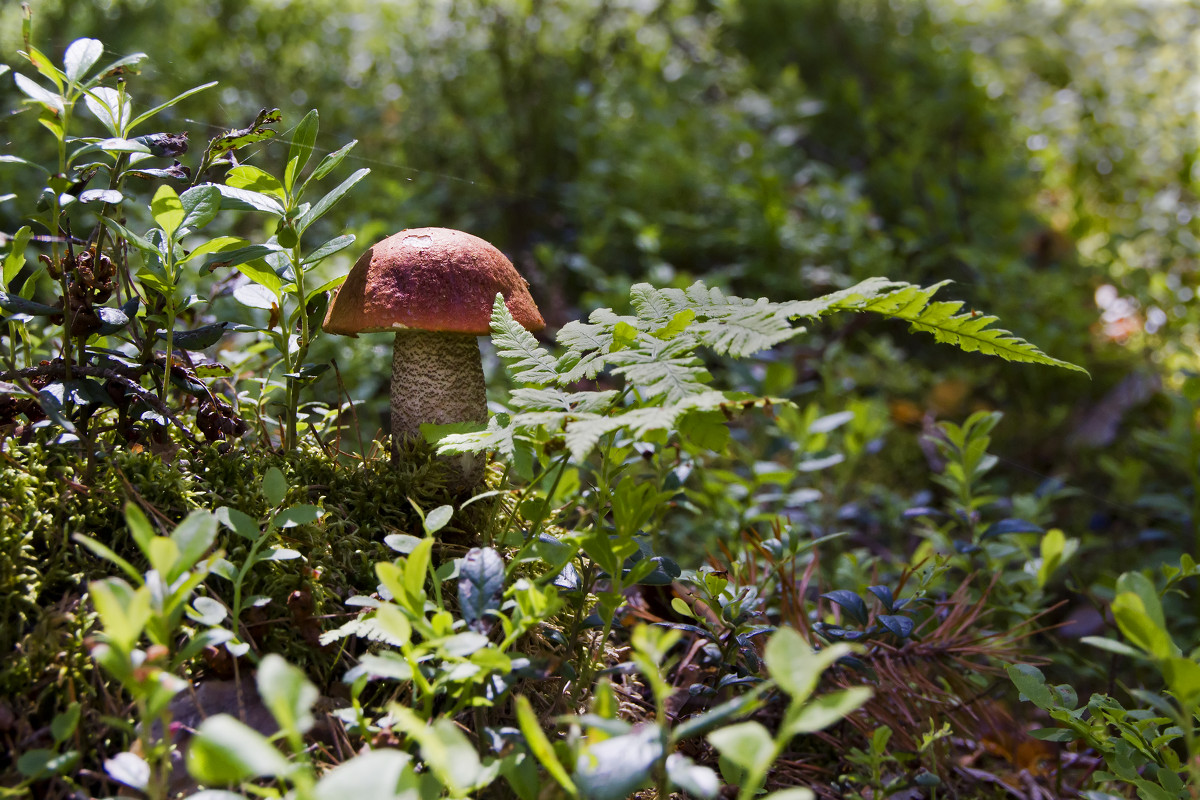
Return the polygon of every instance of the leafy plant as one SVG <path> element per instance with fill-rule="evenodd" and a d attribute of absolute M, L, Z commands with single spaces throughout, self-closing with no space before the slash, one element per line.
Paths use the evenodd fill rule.
<path fill-rule="evenodd" d="M 192 595 L 211 572 L 219 555 L 207 554 L 216 538 L 217 519 L 205 511 L 194 511 L 167 536 L 157 534 L 143 513 L 134 504 L 126 504 L 125 516 L 129 531 L 151 568 L 144 574 L 102 542 L 76 534 L 76 541 L 120 569 L 129 580 L 114 576 L 88 584 L 89 593 L 99 619 L 100 632 L 91 653 L 98 663 L 134 699 L 140 724 L 137 735 L 141 753 L 125 752 L 106 763 L 106 770 L 117 781 L 145 793 L 152 800 L 167 798 L 172 742 L 166 733 L 170 722 L 169 701 L 190 684 L 180 674 L 185 665 L 206 647 L 218 645 L 230 638 L 230 632 L 210 629 L 180 642 L 180 625 Z M 151 643 L 143 649 L 140 645 L 144 637 Z"/>
<path fill-rule="evenodd" d="M 1033 731 L 1038 738 L 1051 741 L 1081 741 L 1101 754 L 1108 769 L 1093 776 L 1100 782 L 1113 782 L 1135 787 L 1139 796 L 1148 800 L 1189 797 L 1200 784 L 1197 756 L 1200 702 L 1200 663 L 1195 652 L 1183 653 L 1168 631 L 1162 600 L 1167 591 L 1177 591 L 1180 583 L 1199 574 L 1194 561 L 1186 555 L 1179 567 L 1164 567 L 1164 584 L 1159 588 L 1142 572 L 1130 572 L 1120 575 L 1111 607 L 1116 624 L 1126 641 L 1102 637 L 1087 637 L 1082 641 L 1107 651 L 1152 665 L 1163 681 L 1164 691 L 1128 688 L 1129 695 L 1142 707 L 1129 709 L 1110 696 L 1097 693 L 1082 705 L 1070 684 L 1050 685 L 1039 668 L 1018 663 L 1008 668 L 1009 675 L 1025 699 L 1046 711 L 1059 726 Z"/>

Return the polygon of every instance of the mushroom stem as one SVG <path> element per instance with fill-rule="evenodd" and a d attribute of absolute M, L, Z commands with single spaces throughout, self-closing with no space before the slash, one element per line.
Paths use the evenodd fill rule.
<path fill-rule="evenodd" d="M 485 384 L 480 353 L 475 336 L 456 333 L 430 332 L 415 330 L 398 330 L 393 351 L 391 394 L 393 452 L 404 440 L 422 437 L 419 425 L 464 422 L 486 423 L 488 418 Z M 464 454 L 449 458 L 458 473 L 459 489 L 471 489 L 482 481 L 484 462 L 482 454 Z"/>

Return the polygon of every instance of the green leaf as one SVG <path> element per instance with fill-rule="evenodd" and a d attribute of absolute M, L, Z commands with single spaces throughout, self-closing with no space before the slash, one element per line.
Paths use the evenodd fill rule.
<path fill-rule="evenodd" d="M 219 191 L 211 184 L 192 188 L 184 192 L 179 198 L 185 215 L 179 227 L 194 230 L 204 227 L 215 218 L 221 207 L 221 197 Z"/>
<path fill-rule="evenodd" d="M 433 538 L 425 538 L 415 547 L 404 563 L 404 587 L 409 597 L 416 601 L 424 597 L 424 587 L 428 572 L 434 540 Z M 423 610 L 418 606 L 412 609 L 419 613 Z"/>
<path fill-rule="evenodd" d="M 231 130 L 211 140 L 208 147 L 208 152 L 214 156 L 239 149 L 248 145 L 273 138 L 277 132 L 267 127 L 278 123 L 283 117 L 278 109 L 262 109 L 256 116 L 255 120 L 247 128 Z"/>
<path fill-rule="evenodd" d="M 78 761 L 79 753 L 75 751 L 70 751 L 60 754 L 51 749 L 38 748 L 23 752 L 16 761 L 17 770 L 22 775 L 28 778 L 38 780 L 65 773 Z"/>
<path fill-rule="evenodd" d="M 579 797 L 578 789 L 559 760 L 534 711 L 527 697 L 517 694 L 515 701 L 518 724 L 531 753 L 556 782 L 573 797 Z"/>
<path fill-rule="evenodd" d="M 28 300 L 16 294 L 0 291 L 0 309 L 15 314 L 25 314 L 35 316 L 53 316 L 63 313 L 61 308 L 47 305 Z"/>
<path fill-rule="evenodd" d="M 314 505 L 302 504 L 283 509 L 274 516 L 273 522 L 277 527 L 285 529 L 300 525 L 314 523 L 324 515 L 324 510 Z"/>
<path fill-rule="evenodd" d="M 1175 656 L 1162 661 L 1161 668 L 1168 687 L 1182 705 L 1187 706 L 1195 706 L 1200 699 L 1200 664 L 1189 658 Z"/>
<path fill-rule="evenodd" d="M 307 678 L 302 670 L 288 663 L 279 655 L 272 653 L 265 656 L 260 663 L 256 678 L 256 685 L 263 702 L 270 710 L 283 731 L 290 733 L 302 734 L 308 732 L 316 722 L 311 709 L 319 697 L 319 691 Z"/>
<path fill-rule="evenodd" d="M 1152 612 L 1148 613 L 1141 597 L 1133 592 L 1121 592 L 1112 602 L 1111 608 L 1119 630 L 1134 644 L 1156 659 L 1164 660 L 1179 656 L 1179 649 L 1173 643 L 1169 634 Z"/>
<path fill-rule="evenodd" d="M 279 469 L 275 467 L 269 467 L 264 474 L 262 484 L 262 493 L 270 506 L 279 506 L 285 498 L 288 488 L 287 480 Z"/>
<path fill-rule="evenodd" d="M 702 411 L 685 414 L 679 421 L 679 429 L 680 435 L 693 444 L 704 449 L 718 453 L 724 452 L 730 441 L 731 435 L 726 418 L 720 412 L 712 411 Z"/>
<path fill-rule="evenodd" d="M 1043 673 L 1036 667 L 1025 664 L 1014 664 L 1006 667 L 1010 678 L 1024 697 L 1042 709 L 1049 710 L 1059 705 L 1054 694 L 1047 685 Z"/>
<path fill-rule="evenodd" d="M 17 86 L 30 100 L 43 106 L 59 116 L 65 114 L 65 101 L 60 95 L 46 89 L 31 79 L 20 73 L 14 73 L 13 76 Z"/>
<path fill-rule="evenodd" d="M 690 795 L 705 800 L 714 800 L 719 794 L 721 782 L 715 772 L 707 767 L 698 765 L 689 758 L 678 753 L 674 753 L 667 757 L 665 765 L 667 776 L 670 782 Z"/>
<path fill-rule="evenodd" d="M 397 647 L 404 647 L 412 640 L 412 627 L 409 621 L 396 605 L 384 604 L 377 609 L 374 617 L 374 621 L 377 627 L 388 635 L 388 641 Z M 405 662 L 405 666 L 409 668 L 409 674 L 404 677 L 392 676 L 404 680 L 411 679 L 411 666 Z"/>
<path fill-rule="evenodd" d="M 137 643 L 151 615 L 151 599 L 149 591 L 142 587 L 136 590 L 120 578 L 112 577 L 89 584 L 89 594 L 100 618 L 106 638 L 124 653 L 129 653 Z"/>
<path fill-rule="evenodd" d="M 127 561 L 111 549 L 97 540 L 78 534 L 72 534 L 72 540 L 80 544 L 95 555 L 115 565 L 132 580 L 138 583 L 142 582 L 142 574 Z"/>
<path fill-rule="evenodd" d="M 216 510 L 215 515 L 220 523 L 240 536 L 252 542 L 261 537 L 262 531 L 257 520 L 242 512 L 237 509 L 223 506 Z"/>
<path fill-rule="evenodd" d="M 63 61 L 66 78 L 73 83 L 79 82 L 95 64 L 103 54 L 104 48 L 102 43 L 98 40 L 85 38 L 76 40 L 70 44 L 65 52 Z"/>
<path fill-rule="evenodd" d="M 298 219 L 295 226 L 298 233 L 302 233 L 314 222 L 326 213 L 354 186 L 370 173 L 370 169 L 364 168 L 358 170 L 315 203 L 312 208 Z"/>
<path fill-rule="evenodd" d="M 66 77 L 50 60 L 47 56 L 34 47 L 30 46 L 26 55 L 31 63 L 39 73 L 53 82 L 60 93 L 66 89 Z M 26 42 L 30 37 L 24 36 Z"/>
<path fill-rule="evenodd" d="M 115 232 L 119 237 L 143 252 L 157 258 L 161 256 L 161 252 L 159 248 L 148 240 L 131 231 L 109 217 L 101 217 L 100 221 Z"/>
<path fill-rule="evenodd" d="M 584 749 L 578 757 L 573 775 L 580 795 L 588 800 L 624 800 L 651 781 L 654 769 L 664 754 L 664 734 L 657 725 L 643 725 L 628 733 L 603 740 Z"/>
<path fill-rule="evenodd" d="M 216 344 L 234 325 L 228 322 L 220 322 L 185 331 L 175 331 L 173 335 L 172 344 L 174 348 L 191 351 L 203 350 Z M 160 337 L 165 337 L 165 333 L 160 332 Z"/>
<path fill-rule="evenodd" d="M 793 787 L 773 792 L 765 796 L 762 800 L 816 800 L 816 796 L 812 790 L 800 787 Z"/>
<path fill-rule="evenodd" d="M 862 706 L 872 696 L 872 690 L 868 687 L 854 687 L 823 695 L 805 704 L 797 716 L 789 721 L 786 732 L 790 735 L 794 735 L 819 731 L 841 720 Z"/>
<path fill-rule="evenodd" d="M 342 763 L 322 776 L 314 791 L 315 800 L 399 800 L 403 798 L 414 800 L 418 797 L 418 782 L 411 768 L 411 756 L 397 749 L 376 749 L 364 752 Z"/>
<path fill-rule="evenodd" d="M 288 162 L 296 161 L 295 173 L 299 173 L 306 165 L 311 155 L 317 136 L 319 128 L 319 117 L 317 109 L 313 109 L 308 112 L 294 130 L 287 158 Z"/>
<path fill-rule="evenodd" d="M 452 796 L 461 797 L 476 787 L 486 773 L 473 744 L 451 720 L 441 717 L 428 726 L 408 708 L 393 703 L 388 709 L 394 720 L 393 729 L 416 740 L 420 747 L 422 759 L 442 784 L 451 791 Z"/>
<path fill-rule="evenodd" d="M 304 258 L 302 263 L 305 267 L 314 265 L 324 259 L 350 246 L 357 240 L 353 233 L 336 237 L 326 242 Z"/>
<path fill-rule="evenodd" d="M 647 336 L 639 341 L 639 346 L 610 354 L 607 361 L 614 366 L 612 372 L 622 374 L 635 385 L 644 399 L 660 399 L 667 404 L 677 404 L 689 395 L 704 392 L 711 376 L 694 353 L 698 341 L 690 335 L 681 335 L 668 341 L 662 341 Z"/>
<path fill-rule="evenodd" d="M 321 180 L 333 171 L 341 162 L 353 147 L 357 144 L 357 140 L 353 140 L 338 150 L 325 156 L 318 165 L 309 178 L 305 183 L 305 188 L 309 182 Z"/>
<path fill-rule="evenodd" d="M 175 190 L 168 185 L 164 184 L 158 188 L 151 202 L 151 212 L 155 221 L 163 230 L 167 237 L 172 237 L 185 218 L 186 212 L 180 199 Z"/>
<path fill-rule="evenodd" d="M 290 764 L 266 737 L 229 715 L 220 714 L 210 717 L 203 722 L 190 742 L 187 751 L 187 767 L 192 776 L 207 784 L 235 784 L 251 778 L 285 775 L 290 771 Z M 268 658 L 279 658 L 270 654 Z"/>
<path fill-rule="evenodd" d="M 87 91 L 84 97 L 85 107 L 106 127 L 113 137 L 126 138 L 128 133 L 127 127 L 131 114 L 131 102 L 129 96 L 108 87 L 97 87 Z"/>
<path fill-rule="evenodd" d="M 287 203 L 287 193 L 278 179 L 258 167 L 243 165 L 230 170 L 226 177 L 226 186 L 272 197 L 283 203 Z"/>
<path fill-rule="evenodd" d="M 505 563 L 499 553 L 491 548 L 472 548 L 461 560 L 457 587 L 461 614 L 469 629 L 481 633 L 487 633 L 490 615 L 499 609 L 505 578 Z"/>
<path fill-rule="evenodd" d="M 770 734 L 762 724 L 754 721 L 748 721 L 719 729 L 708 734 L 707 739 L 723 756 L 748 773 L 766 769 L 773 759 L 775 752 L 774 742 Z"/>
<path fill-rule="evenodd" d="M 56 744 L 62 744 L 74 734 L 77 728 L 80 717 L 81 707 L 78 702 L 71 702 L 65 710 L 54 717 L 51 724 L 51 733 Z"/>
<path fill-rule="evenodd" d="M 214 515 L 204 510 L 198 509 L 191 512 L 171 533 L 170 538 L 178 548 L 178 559 L 174 567 L 165 576 L 168 583 L 173 583 L 184 571 L 192 569 L 209 549 L 215 540 L 218 521 Z"/>
<path fill-rule="evenodd" d="M 529 384 L 546 384 L 554 382 L 558 378 L 557 362 L 520 323 L 516 322 L 507 308 L 502 295 L 497 293 L 493 306 L 491 322 L 492 340 L 499 356 L 509 362 L 509 371 L 514 380 Z"/>
<path fill-rule="evenodd" d="M 822 672 L 839 659 L 853 651 L 847 644 L 836 644 L 815 653 L 796 630 L 789 628 L 780 628 L 771 637 L 764 649 L 764 658 L 772 678 L 796 702 L 803 702 L 814 690 Z"/>
<path fill-rule="evenodd" d="M 148 555 L 151 542 L 156 538 L 156 533 L 153 527 L 145 515 L 137 505 L 130 501 L 124 505 L 124 514 L 127 527 L 139 549 L 144 555 Z"/>
<path fill-rule="evenodd" d="M 247 259 L 243 261 L 238 257 L 234 265 L 237 270 L 256 284 L 269 292 L 270 297 L 263 302 L 272 303 L 277 306 L 282 302 L 282 282 L 276 273 L 260 258 Z M 269 304 L 264 305 L 258 304 L 251 307 L 271 308 Z M 241 301 L 247 305 L 252 304 Z"/>
<path fill-rule="evenodd" d="M 205 184 L 216 186 L 222 197 L 222 210 L 252 211 L 262 211 L 278 217 L 284 216 L 286 210 L 275 197 L 263 193 L 221 184 Z"/>
<path fill-rule="evenodd" d="M 453 513 L 453 508 L 448 505 L 442 505 L 429 512 L 425 517 L 423 523 L 424 532 L 426 536 L 432 536 L 443 528 L 451 520 Z"/>

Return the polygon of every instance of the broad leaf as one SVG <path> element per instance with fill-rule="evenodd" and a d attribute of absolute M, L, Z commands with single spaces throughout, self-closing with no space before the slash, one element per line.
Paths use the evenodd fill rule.
<path fill-rule="evenodd" d="M 459 569 L 458 592 L 462 617 L 470 629 L 485 634 L 489 627 L 488 616 L 499 609 L 505 578 L 505 565 L 502 557 L 493 548 L 473 548 L 462 558 Z"/>

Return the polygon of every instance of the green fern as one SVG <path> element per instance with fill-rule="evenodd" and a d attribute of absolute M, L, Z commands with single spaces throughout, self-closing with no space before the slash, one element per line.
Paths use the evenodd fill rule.
<path fill-rule="evenodd" d="M 484 428 L 446 427 L 429 431 L 443 453 L 495 449 L 515 466 L 519 474 L 530 475 L 538 444 L 558 438 L 578 463 L 585 460 L 604 436 L 620 433 L 640 440 L 662 431 L 703 430 L 712 426 L 693 424 L 719 410 L 728 416 L 739 409 L 778 401 L 710 389 L 711 376 L 696 353 L 703 347 L 717 355 L 743 358 L 772 347 L 804 331 L 796 320 L 819 318 L 840 311 L 868 312 L 908 322 L 912 329 L 931 333 L 940 342 L 1013 361 L 1049 365 L 1084 372 L 1082 368 L 1049 356 L 1006 330 L 991 327 L 998 319 L 973 312 L 960 314 L 961 302 L 932 302 L 932 297 L 944 284 L 926 288 L 874 277 L 853 287 L 810 300 L 779 303 L 730 296 L 699 281 L 686 289 L 659 289 L 639 283 L 630 290 L 634 315 L 620 315 L 609 309 L 595 310 L 586 322 L 572 322 L 563 327 L 556 338 L 563 352 L 557 359 L 511 316 L 500 295 L 495 300 L 492 322 L 493 342 L 515 381 L 524 385 L 511 394 L 512 414 L 495 414 Z M 596 379 L 606 372 L 623 379 L 624 390 L 572 391 L 578 381 Z"/>
<path fill-rule="evenodd" d="M 926 288 L 908 285 L 871 298 L 847 298 L 834 303 L 830 310 L 865 311 L 908 322 L 913 330 L 931 333 L 939 342 L 953 345 L 967 352 L 977 352 L 1002 358 L 1009 361 L 1054 366 L 1087 374 L 1087 370 L 1075 364 L 1050 357 L 1032 344 L 1004 329 L 989 327 L 999 319 L 976 311 L 958 313 L 964 304 L 960 301 L 944 301 L 932 302 L 932 296 L 949 281 Z"/>

